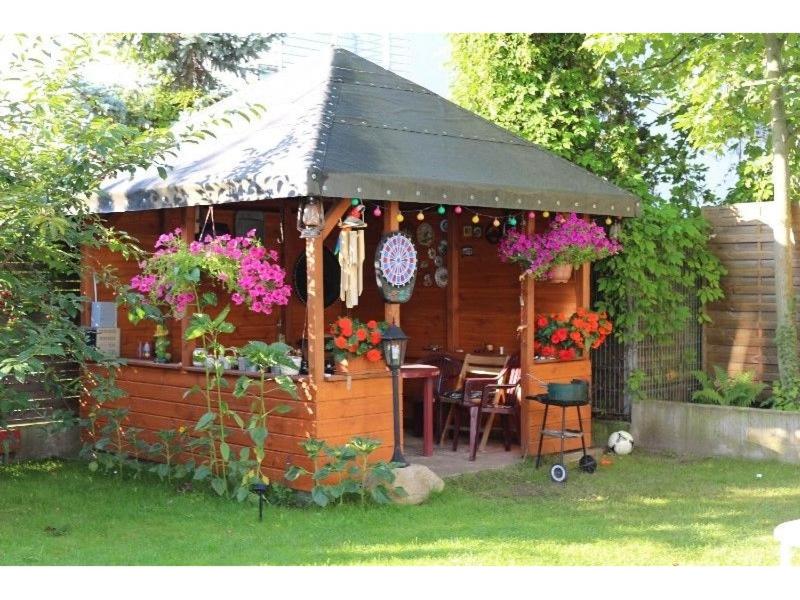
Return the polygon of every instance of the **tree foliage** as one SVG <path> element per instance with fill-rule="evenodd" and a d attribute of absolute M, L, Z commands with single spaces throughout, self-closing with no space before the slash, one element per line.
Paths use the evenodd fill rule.
<path fill-rule="evenodd" d="M 682 328 L 692 312 L 685 306 L 685 291 L 695 289 L 700 305 L 720 297 L 721 264 L 707 249 L 708 227 L 695 206 L 714 198 L 704 184 L 704 168 L 697 163 L 697 151 L 690 145 L 687 134 L 673 126 L 678 113 L 653 114 L 660 94 L 632 78 L 622 77 L 613 61 L 600 60 L 584 34 L 459 34 L 451 36 L 456 73 L 453 91 L 456 102 L 638 195 L 644 200 L 642 217 L 625 221 L 620 238 L 626 251 L 599 263 L 602 304 L 615 321 L 617 334 L 624 338 L 660 335 Z M 658 196 L 662 194 L 669 196 L 669 204 Z M 701 309 L 700 320 L 707 318 Z"/>
<path fill-rule="evenodd" d="M 27 404 L 29 398 L 8 384 L 12 381 L 23 383 L 34 377 L 55 399 L 69 397 L 77 392 L 80 381 L 64 379 L 58 363 L 103 359 L 86 342 L 76 320 L 83 301 L 74 284 L 81 270 L 81 246 L 107 246 L 116 251 L 133 252 L 126 235 L 106 228 L 95 216 L 87 213 L 82 198 L 95 190 L 106 176 L 164 160 L 164 153 L 176 143 L 174 135 L 165 129 L 154 129 L 142 134 L 140 129 L 120 122 L 81 85 L 80 70 L 97 55 L 97 38 L 73 36 L 63 42 L 24 38 L 3 71 L 3 83 L 0 89 L 0 231 L 0 388 L 0 428 L 10 412 Z"/>
<path fill-rule="evenodd" d="M 726 199 L 735 202 L 772 199 L 770 134 L 770 102 L 764 74 L 765 43 L 763 34 L 593 34 L 584 45 L 628 85 L 639 87 L 666 101 L 661 114 L 672 119 L 674 128 L 684 133 L 693 147 L 712 152 L 734 151 L 740 158 L 736 165 L 737 178 Z M 783 47 L 784 87 L 788 90 L 785 99 L 790 130 L 795 131 L 800 110 L 800 96 L 796 93 L 800 78 L 800 34 L 787 34 Z M 800 164 L 797 151 L 797 137 L 793 136 L 791 143 L 790 169 L 795 186 L 800 176 Z"/>
<path fill-rule="evenodd" d="M 154 124 L 162 125 L 175 121 L 183 111 L 219 100 L 230 92 L 224 81 L 225 76 L 244 78 L 249 75 L 264 75 L 264 67 L 253 62 L 284 34 L 253 34 L 241 35 L 222 33 L 183 34 L 179 33 L 128 33 L 110 35 L 111 39 L 116 45 L 122 59 L 143 67 L 154 79 L 155 85 L 142 92 L 128 93 L 128 100 L 132 113 L 136 115 L 147 115 Z"/>

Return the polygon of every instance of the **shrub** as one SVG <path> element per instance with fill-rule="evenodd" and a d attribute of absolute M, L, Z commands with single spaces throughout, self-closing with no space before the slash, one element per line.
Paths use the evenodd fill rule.
<path fill-rule="evenodd" d="M 744 372 L 729 376 L 721 367 L 714 365 L 714 376 L 713 380 L 705 373 L 701 371 L 693 371 L 693 374 L 702 386 L 702 389 L 695 391 L 692 396 L 692 402 L 724 406 L 739 406 L 748 407 L 753 405 L 758 397 L 767 386 L 762 383 L 754 381 L 754 372 Z"/>

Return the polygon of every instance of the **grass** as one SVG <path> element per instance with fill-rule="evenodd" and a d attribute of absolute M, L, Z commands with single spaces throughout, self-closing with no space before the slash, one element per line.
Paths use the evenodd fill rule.
<path fill-rule="evenodd" d="M 324 510 L 266 507 L 264 523 L 259 523 L 254 505 L 236 505 L 199 492 L 179 493 L 171 486 L 153 481 L 132 481 L 91 474 L 82 463 L 43 462 L 0 467 L 0 564 L 9 565 L 252 565 L 338 564 L 539 565 L 777 565 L 777 545 L 771 531 L 780 522 L 800 517 L 800 472 L 796 466 L 721 459 L 689 461 L 637 452 L 590 476 L 572 469 L 566 486 L 550 483 L 546 469 L 534 470 L 531 463 L 447 480 L 446 491 L 418 507 L 345 505 Z"/>

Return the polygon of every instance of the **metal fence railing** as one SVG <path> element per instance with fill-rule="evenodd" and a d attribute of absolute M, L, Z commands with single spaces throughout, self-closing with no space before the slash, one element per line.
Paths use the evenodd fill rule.
<path fill-rule="evenodd" d="M 667 337 L 657 339 L 649 337 L 639 342 L 621 343 L 613 336 L 600 348 L 593 351 L 592 372 L 592 399 L 593 413 L 600 418 L 630 420 L 630 402 L 638 395 L 654 399 L 687 402 L 698 385 L 691 371 L 702 370 L 702 327 L 695 318 L 698 308 L 696 295 L 687 290 L 686 301 L 693 314 L 683 329 Z M 596 285 L 593 277 L 592 284 L 593 298 L 596 293 Z"/>

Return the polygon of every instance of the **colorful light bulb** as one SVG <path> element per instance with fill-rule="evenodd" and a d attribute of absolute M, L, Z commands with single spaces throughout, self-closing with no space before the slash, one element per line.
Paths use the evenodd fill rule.
<path fill-rule="evenodd" d="M 460 206 L 456 206 L 454 209 L 455 214 L 461 214 L 462 212 L 462 207 Z"/>
<path fill-rule="evenodd" d="M 497 218 L 496 217 L 493 221 L 493 226 L 495 227 L 499 227 L 500 225 L 500 220 Z"/>
<path fill-rule="evenodd" d="M 543 211 L 542 215 L 544 218 L 548 218 L 550 215 L 549 211 Z"/>
<path fill-rule="evenodd" d="M 382 214 L 382 212 L 380 206 L 376 206 L 373 211 L 373 215 L 376 217 L 380 217 Z"/>
<path fill-rule="evenodd" d="M 445 212 L 445 208 L 443 205 L 439 205 L 439 206 L 437 209 L 437 213 L 440 215 L 444 215 L 446 211 Z"/>
<path fill-rule="evenodd" d="M 528 215 L 528 219 L 535 219 L 535 215 L 536 216 L 534 211 L 529 211 L 527 217 Z"/>
<path fill-rule="evenodd" d="M 517 219 L 513 216 L 508 219 L 508 222 L 510 226 L 515 227 L 517 224 Z"/>
<path fill-rule="evenodd" d="M 396 218 L 397 221 L 399 222 L 403 222 L 404 220 L 404 215 L 401 213 L 399 213 Z"/>
<path fill-rule="evenodd" d="M 418 221 L 423 221 L 425 217 L 422 211 L 419 211 L 416 218 L 417 218 Z"/>
<path fill-rule="evenodd" d="M 611 217 L 607 217 L 605 220 L 605 222 L 607 225 L 611 225 L 613 221 Z"/>
<path fill-rule="evenodd" d="M 362 201 L 358 198 L 355 198 L 355 197 L 351 199 L 351 205 L 354 206 L 358 206 L 361 202 Z"/>
<path fill-rule="evenodd" d="M 479 222 L 479 216 L 476 214 L 472 216 L 472 221 L 474 224 L 478 224 Z"/>

